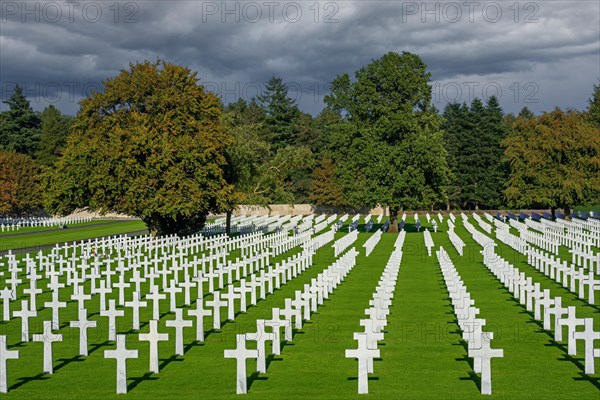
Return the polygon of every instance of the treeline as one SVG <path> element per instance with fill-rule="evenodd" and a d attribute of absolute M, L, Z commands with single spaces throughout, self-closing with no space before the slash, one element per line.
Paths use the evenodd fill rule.
<path fill-rule="evenodd" d="M 470 104 L 448 104 L 441 114 L 431 103 L 430 73 L 418 55 L 389 53 L 351 74 L 344 74 L 333 79 L 325 107 L 316 118 L 299 110 L 282 78 L 273 75 L 261 96 L 224 105 L 212 94 L 205 91 L 195 73 L 184 67 L 162 62 L 136 64 L 105 83 L 104 91 L 83 100 L 76 118 L 63 115 L 53 105 L 36 114 L 18 86 L 6 102 L 10 110 L 0 114 L 0 213 L 22 213 L 40 206 L 53 213 L 67 213 L 78 207 L 121 212 L 139 216 L 157 233 L 193 231 L 203 224 L 208 212 L 231 212 L 237 204 L 310 203 L 319 206 L 388 206 L 393 217 L 404 209 L 493 209 L 505 207 L 563 208 L 600 202 L 600 85 L 595 87 L 587 111 L 556 110 L 535 116 L 525 107 L 517 116 L 505 114 L 494 96 L 484 101 L 475 98 Z"/>

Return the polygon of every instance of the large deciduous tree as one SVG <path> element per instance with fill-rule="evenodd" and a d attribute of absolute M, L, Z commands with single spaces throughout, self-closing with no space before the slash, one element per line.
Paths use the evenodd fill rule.
<path fill-rule="evenodd" d="M 232 141 L 221 122 L 222 107 L 218 98 L 203 89 L 195 73 L 184 67 L 158 61 L 132 65 L 114 78 L 104 82 L 104 91 L 95 93 L 81 102 L 81 108 L 73 123 L 64 156 L 59 160 L 47 183 L 47 206 L 50 211 L 66 214 L 76 208 L 89 206 L 91 210 L 120 212 L 140 217 L 154 234 L 189 234 L 202 228 L 210 211 L 222 209 L 231 196 L 232 188 L 224 179 L 225 149 Z"/>
<path fill-rule="evenodd" d="M 357 71 L 353 82 L 347 74 L 337 77 L 332 84 L 331 94 L 324 98 L 329 108 L 344 118 L 333 135 L 334 159 L 336 170 L 350 204 L 357 207 L 382 205 L 390 207 L 391 231 L 397 230 L 397 215 L 401 209 L 429 208 L 447 201 L 446 187 L 450 176 L 440 123 L 441 119 L 431 107 L 431 87 L 429 83 L 430 75 L 426 70 L 426 64 L 416 55 L 405 52 L 401 54 L 389 53 Z"/>
<path fill-rule="evenodd" d="M 525 118 L 519 117 L 513 125 L 512 131 L 504 140 L 505 153 L 510 166 L 510 176 L 505 194 L 510 206 L 517 207 L 543 207 L 552 208 L 553 215 L 556 208 L 562 208 L 568 216 L 571 206 L 595 204 L 600 200 L 600 139 L 600 129 L 586 120 L 585 116 L 575 111 L 563 111 L 557 108 L 552 112 L 535 117 Z"/>
<path fill-rule="evenodd" d="M 0 214 L 11 215 L 21 215 L 35 209 L 41 207 L 40 194 L 40 189 L 38 173 L 38 168 L 33 160 L 27 156 L 12 151 L 10 152 L 0 150 Z"/>

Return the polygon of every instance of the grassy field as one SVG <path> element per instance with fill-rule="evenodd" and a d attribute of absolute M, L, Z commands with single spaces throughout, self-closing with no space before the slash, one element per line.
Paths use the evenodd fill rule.
<path fill-rule="evenodd" d="M 45 227 L 21 227 L 19 230 L 0 232 L 0 237 L 16 235 L 22 235 L 30 233 L 34 233 L 60 230 L 63 229 L 59 226 Z M 108 219 L 104 220 L 94 220 L 86 222 L 67 225 L 68 229 L 83 227 L 94 225 L 102 224 L 110 222 L 121 221 L 119 220 L 113 220 Z"/>
<path fill-rule="evenodd" d="M 283 344 L 281 356 L 269 357 L 267 373 L 250 375 L 248 399 L 346 399 L 357 398 L 396 399 L 481 399 L 478 376 L 473 373 L 472 364 L 458 331 L 458 327 L 435 255 L 427 256 L 422 233 L 416 233 L 409 224 L 404 253 L 384 341 L 380 343 L 381 359 L 375 361 L 374 372 L 369 379 L 370 395 L 357 395 L 357 361 L 343 357 L 345 349 L 356 348 L 353 333 L 361 330 L 359 322 L 390 255 L 397 235 L 385 233 L 370 257 L 365 257 L 362 245 L 371 234 L 361 233 L 355 245 L 358 250 L 357 265 L 300 331 L 295 331 L 293 342 Z M 195 328 L 185 329 L 186 356 L 174 356 L 174 329 L 165 326 L 165 321 L 174 318 L 168 311 L 168 301 L 161 302 L 160 332 L 170 333 L 170 341 L 159 343 L 160 374 L 148 374 L 148 343 L 138 341 L 138 332 L 131 331 L 131 312 L 129 308 L 118 322 L 119 332 L 127 334 L 127 348 L 139 349 L 140 357 L 127 363 L 129 391 L 127 395 L 115 395 L 116 361 L 102 358 L 104 350 L 113 349 L 115 344 L 107 341 L 107 319 L 98 315 L 98 300 L 87 301 L 89 318 L 98 321 L 98 329 L 89 329 L 89 357 L 78 357 L 79 330 L 68 328 L 68 321 L 77 317 L 77 302 L 69 302 L 67 308 L 61 310 L 61 330 L 64 342 L 54 343 L 54 375 L 42 374 L 42 343 L 20 343 L 20 319 L 0 323 L 0 334 L 6 335 L 11 349 L 20 350 L 20 359 L 8 361 L 10 391 L 5 397 L 16 399 L 92 399 L 121 398 L 142 399 L 187 398 L 228 399 L 241 398 L 235 394 L 235 360 L 223 358 L 223 350 L 235 348 L 235 333 L 256 332 L 255 319 L 271 317 L 271 307 L 283 307 L 285 297 L 290 297 L 335 260 L 330 244 L 316 252 L 314 266 L 232 321 L 226 322 L 221 331 L 209 331 L 205 343 L 194 342 Z M 456 232 L 467 244 L 463 258 L 455 251 L 444 231 L 432 234 L 435 244 L 446 249 L 487 323 L 486 330 L 494 332 L 493 348 L 504 348 L 504 358 L 492 360 L 493 399 L 597 399 L 600 395 L 600 373 L 591 376 L 583 374 L 582 346 L 577 357 L 567 357 L 565 344 L 554 342 L 552 333 L 545 331 L 488 270 L 482 263 L 481 249 L 458 221 Z M 564 305 L 577 305 L 578 317 L 595 317 L 596 330 L 600 329 L 598 305 L 590 306 L 523 262 L 525 258 L 501 243 L 498 248 L 504 257 L 556 296 L 562 296 Z M 38 299 L 38 317 L 30 320 L 30 333 L 41 333 L 42 321 L 51 319 L 51 310 L 40 308 L 44 301 L 50 301 L 50 293 L 46 290 Z M 141 311 L 141 322 L 151 318 L 151 306 Z M 61 301 L 69 301 L 70 289 L 61 291 Z M 212 327 L 212 317 L 205 318 L 205 327 Z M 255 370 L 255 362 L 248 361 L 248 372 Z M 19 301 L 12 303 L 13 308 L 21 308 Z M 147 332 L 149 327 L 145 323 L 140 332 Z M 596 371 L 600 370 L 600 360 L 596 360 Z M 294 254 L 295 250 L 272 261 Z M 108 298 L 118 298 L 116 291 Z M 177 303 L 183 306 L 183 295 Z"/>
<path fill-rule="evenodd" d="M 144 230 L 147 228 L 142 221 L 136 220 L 128 220 L 126 221 L 109 221 L 102 223 L 87 224 L 77 227 L 70 227 L 67 229 L 47 232 L 44 230 L 27 233 L 23 235 L 10 235 L 0 236 L 0 251 L 12 250 L 21 248 L 40 247 L 60 243 L 121 234 Z"/>

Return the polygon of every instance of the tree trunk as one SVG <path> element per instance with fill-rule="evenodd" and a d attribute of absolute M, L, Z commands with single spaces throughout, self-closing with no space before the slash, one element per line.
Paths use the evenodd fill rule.
<path fill-rule="evenodd" d="M 187 216 L 179 215 L 175 217 L 164 216 L 156 214 L 152 214 L 151 216 L 145 217 L 141 217 L 142 221 L 146 224 L 151 235 L 156 236 L 163 236 L 172 234 L 176 234 L 180 236 L 185 236 L 199 233 L 203 228 L 207 218 L 207 214 L 199 214 L 191 216 Z"/>
<path fill-rule="evenodd" d="M 557 220 L 556 219 L 556 209 L 555 207 L 551 207 L 551 216 L 553 221 Z"/>
<path fill-rule="evenodd" d="M 563 205 L 563 209 L 565 216 L 565 218 L 570 218 L 570 212 L 571 214 L 570 206 L 568 205 Z"/>
<path fill-rule="evenodd" d="M 399 208 L 395 207 L 394 208 L 390 207 L 390 219 L 389 232 L 392 233 L 398 233 L 398 220 Z"/>
<path fill-rule="evenodd" d="M 226 216 L 226 234 L 229 235 L 231 234 L 231 225 L 232 211 L 227 211 Z"/>

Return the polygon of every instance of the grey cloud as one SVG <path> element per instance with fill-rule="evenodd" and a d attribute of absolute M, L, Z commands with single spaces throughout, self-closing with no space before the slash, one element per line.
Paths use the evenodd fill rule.
<path fill-rule="evenodd" d="M 448 14 L 458 2 L 428 2 L 429 11 L 438 6 L 438 15 L 423 13 L 422 2 L 358 1 L 319 2 L 319 23 L 314 22 L 314 2 L 281 2 L 270 23 L 263 2 L 227 2 L 230 11 L 237 5 L 240 21 L 235 23 L 234 14 L 220 15 L 224 2 L 162 1 L 119 2 L 119 14 L 116 22 L 112 2 L 100 3 L 103 13 L 102 19 L 94 23 L 76 14 L 72 22 L 64 15 L 61 21 L 21 22 L 19 13 L 7 13 L 4 4 L 0 34 L 0 77 L 3 100 L 7 97 L 9 84 L 18 83 L 28 88 L 32 98 L 37 94 L 36 109 L 42 109 L 48 102 L 41 88 L 63 87 L 73 82 L 80 84 L 74 94 L 61 96 L 55 103 L 65 112 L 75 114 L 84 86 L 94 85 L 115 75 L 131 62 L 160 58 L 190 67 L 214 90 L 226 89 L 223 101 L 234 101 L 236 96 L 249 97 L 275 73 L 301 89 L 300 108 L 315 115 L 321 110 L 329 82 L 339 74 L 352 72 L 389 51 L 410 51 L 421 55 L 428 65 L 434 82 L 463 84 L 475 80 L 482 86 L 489 82 L 505 84 L 535 82 L 539 88 L 539 102 L 527 106 L 535 111 L 548 110 L 556 105 L 584 108 L 592 87 L 600 75 L 600 3 L 587 1 L 569 2 L 520 2 L 516 16 L 513 2 L 479 2 L 471 22 L 462 5 L 462 17 L 451 23 L 454 14 Z M 285 4 L 298 4 L 303 16 L 293 24 L 280 12 Z M 240 11 L 250 4 L 258 4 L 263 10 L 263 16 L 254 23 Z M 515 112 L 525 104 L 508 100 L 507 94 L 502 100 L 505 111 Z M 491 22 L 495 5 L 502 7 L 502 17 L 496 22 Z M 132 9 L 137 23 L 125 23 L 125 17 Z M 323 18 L 333 12 L 337 23 L 324 23 Z M 211 6 L 220 8 L 216 14 L 207 13 Z M 538 20 L 533 23 L 523 23 L 528 16 Z M 487 4 L 490 12 L 487 16 L 481 12 Z M 561 87 L 561 91 L 540 89 Z M 437 105 L 443 107 L 444 98 Z"/>

